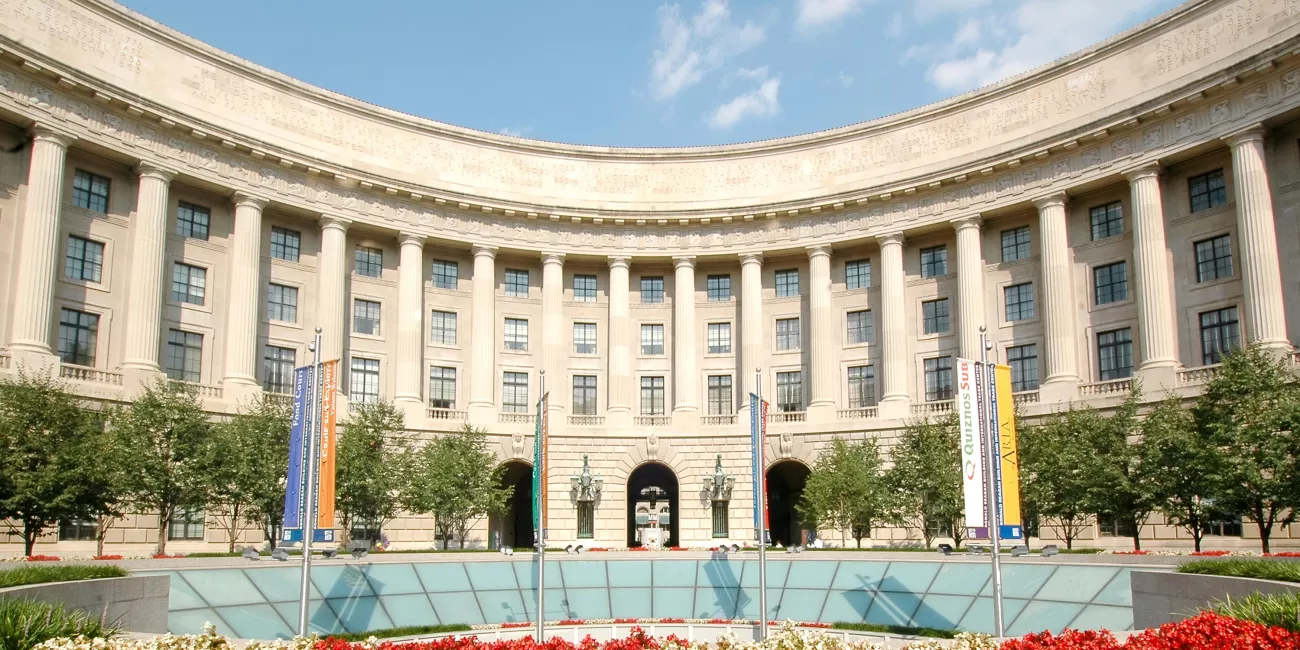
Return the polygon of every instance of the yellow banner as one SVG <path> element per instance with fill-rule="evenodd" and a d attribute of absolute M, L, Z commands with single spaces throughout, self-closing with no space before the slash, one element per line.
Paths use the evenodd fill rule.
<path fill-rule="evenodd" d="M 338 381 L 338 360 L 322 362 L 322 405 L 321 412 L 322 422 L 319 449 L 318 502 L 317 529 L 333 529 L 335 525 L 335 481 L 336 459 L 336 425 L 337 407 L 336 396 Z"/>
<path fill-rule="evenodd" d="M 1018 470 L 1019 461 L 1014 413 L 1014 403 L 1011 384 L 1011 367 L 1003 365 L 996 365 L 994 370 L 996 395 L 1000 461 L 1000 489 L 1003 509 L 1002 525 L 1019 527 L 1022 523 L 1021 519 Z"/>

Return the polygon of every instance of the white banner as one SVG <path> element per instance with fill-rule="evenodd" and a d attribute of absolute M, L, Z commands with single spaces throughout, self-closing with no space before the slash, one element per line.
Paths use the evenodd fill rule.
<path fill-rule="evenodd" d="M 955 407 L 958 411 L 963 483 L 965 524 L 968 529 L 986 527 L 985 488 L 983 473 L 983 456 L 984 452 L 980 427 L 979 393 L 977 387 L 978 363 L 964 359 L 956 359 L 956 376 L 957 389 Z"/>

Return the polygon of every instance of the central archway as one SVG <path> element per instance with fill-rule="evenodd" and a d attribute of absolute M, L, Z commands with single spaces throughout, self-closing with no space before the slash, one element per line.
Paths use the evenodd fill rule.
<path fill-rule="evenodd" d="M 500 483 L 501 487 L 513 486 L 513 491 L 504 513 L 489 517 L 489 548 L 531 548 L 534 543 L 534 534 L 532 516 L 533 471 L 531 465 L 523 461 L 513 460 L 502 464 Z"/>
<path fill-rule="evenodd" d="M 648 525 L 654 514 L 658 513 L 661 526 L 666 530 L 663 547 L 679 546 L 679 514 L 678 481 L 672 470 L 662 463 L 650 462 L 637 467 L 629 476 L 627 484 L 627 543 L 629 547 L 640 546 L 639 529 Z M 638 522 L 638 514 L 642 514 L 642 520 Z"/>
<path fill-rule="evenodd" d="M 768 499 L 769 519 L 770 524 L 769 533 L 772 543 L 787 546 L 804 544 L 803 531 L 813 529 L 801 520 L 796 508 L 810 473 L 808 467 L 802 463 L 794 460 L 781 460 L 769 467 L 766 476 L 766 490 Z"/>

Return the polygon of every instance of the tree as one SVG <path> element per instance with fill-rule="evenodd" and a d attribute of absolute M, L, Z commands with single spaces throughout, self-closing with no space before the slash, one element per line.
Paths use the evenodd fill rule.
<path fill-rule="evenodd" d="M 935 538 L 931 531 L 949 526 L 957 544 L 961 544 L 962 531 L 959 525 L 963 509 L 959 446 L 956 414 L 939 421 L 909 423 L 891 451 L 893 467 L 886 472 L 886 484 L 892 496 L 891 520 L 900 525 L 919 531 L 927 548 Z"/>
<path fill-rule="evenodd" d="M 802 493 L 801 501 L 797 506 L 800 515 L 820 528 L 840 529 L 843 543 L 846 547 L 846 535 L 852 534 L 859 548 L 863 537 L 868 536 L 873 525 L 887 518 L 887 492 L 882 471 L 882 460 L 875 440 L 870 438 L 855 442 L 850 442 L 837 438 L 832 441 L 831 447 L 821 453 Z"/>
<path fill-rule="evenodd" d="M 1200 551 L 1206 525 L 1217 516 L 1214 497 L 1221 488 L 1220 483 L 1225 470 L 1223 452 L 1196 429 L 1192 411 L 1184 408 L 1179 398 L 1171 395 L 1155 407 L 1141 424 L 1142 439 L 1138 446 L 1140 461 L 1150 486 L 1155 506 L 1169 524 L 1183 528 L 1193 536 L 1194 551 Z"/>
<path fill-rule="evenodd" d="M 186 383 L 161 379 L 147 388 L 127 407 L 116 412 L 110 419 L 112 443 L 118 451 L 122 468 L 123 494 L 137 511 L 158 513 L 156 554 L 165 554 L 170 521 L 178 509 L 195 510 L 206 507 L 205 473 L 207 469 L 205 449 L 212 426 L 200 407 L 195 388 Z"/>
<path fill-rule="evenodd" d="M 1135 380 L 1133 389 L 1125 400 L 1110 415 L 1101 417 L 1101 426 L 1087 433 L 1080 442 L 1086 444 L 1096 461 L 1096 475 L 1093 481 L 1093 506 L 1096 512 L 1110 514 L 1116 521 L 1128 524 L 1135 550 L 1140 550 L 1141 526 L 1156 508 L 1157 504 L 1148 472 L 1149 466 L 1141 462 L 1140 450 L 1136 442 L 1141 430 L 1141 422 L 1137 419 L 1138 407 L 1141 396 L 1140 387 Z"/>
<path fill-rule="evenodd" d="M 501 470 L 493 453 L 489 451 L 485 431 L 466 424 L 459 432 L 435 438 L 413 455 L 411 486 L 402 505 L 411 512 L 433 515 L 436 529 L 443 539 L 443 550 L 447 549 L 451 537 L 455 535 L 464 549 L 471 522 L 476 518 L 503 512 L 513 490 L 513 486 L 501 486 Z"/>
<path fill-rule="evenodd" d="M 206 448 L 206 478 L 207 500 L 214 508 L 213 517 L 227 533 L 229 551 L 235 551 L 238 533 L 247 525 L 258 526 L 274 547 L 283 514 L 290 431 L 290 414 L 288 405 L 261 396 L 229 421 L 216 426 Z"/>
<path fill-rule="evenodd" d="M 1099 478 L 1103 472 L 1093 447 L 1092 435 L 1106 426 L 1105 419 L 1092 408 L 1072 409 L 1052 414 L 1041 424 L 1021 428 L 1020 435 L 1021 482 L 1026 501 L 1033 504 L 1043 524 L 1054 531 L 1070 548 L 1086 527 L 1090 526 L 1096 512 L 1098 486 L 1104 487 Z"/>
<path fill-rule="evenodd" d="M 409 481 L 410 447 L 405 433 L 403 413 L 389 402 L 355 403 L 339 440 L 336 471 L 336 505 L 342 516 L 345 531 L 350 531 L 355 522 L 364 522 L 368 529 L 377 533 L 385 523 L 396 516 Z"/>

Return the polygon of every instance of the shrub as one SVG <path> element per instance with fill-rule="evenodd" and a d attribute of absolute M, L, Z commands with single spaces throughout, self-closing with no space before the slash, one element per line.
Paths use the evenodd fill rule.
<path fill-rule="evenodd" d="M 351 642 L 356 641 L 363 641 L 371 637 L 375 637 L 380 639 L 411 636 L 437 634 L 455 632 L 468 632 L 472 630 L 471 626 L 462 624 L 446 624 L 440 625 L 412 626 L 391 628 L 363 632 L 332 635 L 328 638 Z"/>
<path fill-rule="evenodd" d="M 1293 632 L 1300 632 L 1300 593 L 1283 593 L 1264 595 L 1256 593 L 1244 598 L 1234 600 L 1230 599 L 1215 604 L 1213 611 L 1236 619 L 1258 623 L 1263 625 L 1281 627 Z"/>
<path fill-rule="evenodd" d="M 57 556 L 40 554 L 26 556 L 26 560 L 29 562 L 54 562 L 61 561 L 61 558 Z"/>
<path fill-rule="evenodd" d="M 128 572 L 121 567 L 109 565 L 89 566 L 74 565 L 60 566 L 34 566 L 28 565 L 0 571 L 0 588 L 55 582 L 121 577 L 127 576 Z"/>
<path fill-rule="evenodd" d="M 116 633 L 116 628 L 105 624 L 98 618 L 76 610 L 65 610 L 61 604 L 18 599 L 14 600 L 0 600 L 0 650 L 26 650 L 45 641 L 60 637 L 79 637 L 94 638 L 110 636 Z"/>
<path fill-rule="evenodd" d="M 934 638 L 951 639 L 955 637 L 956 631 L 921 627 L 912 627 L 866 623 L 835 622 L 831 625 L 832 629 L 865 632 L 872 632 L 932 637 Z"/>
<path fill-rule="evenodd" d="M 1300 563 L 1262 559 L 1233 558 L 1229 559 L 1198 560 L 1178 566 L 1177 572 L 1190 574 L 1213 575 L 1261 579 L 1290 582 L 1300 582 Z"/>

